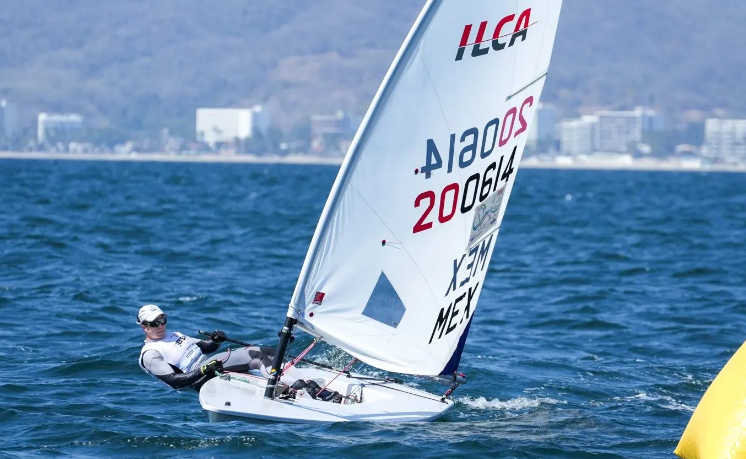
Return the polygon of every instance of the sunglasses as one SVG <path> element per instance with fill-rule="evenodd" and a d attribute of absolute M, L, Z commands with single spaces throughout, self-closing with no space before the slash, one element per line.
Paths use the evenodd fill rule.
<path fill-rule="evenodd" d="M 143 321 L 143 324 L 147 326 L 152 328 L 156 328 L 167 323 L 167 317 L 162 317 L 164 318 L 157 319 L 153 321 L 149 322 L 147 321 Z"/>

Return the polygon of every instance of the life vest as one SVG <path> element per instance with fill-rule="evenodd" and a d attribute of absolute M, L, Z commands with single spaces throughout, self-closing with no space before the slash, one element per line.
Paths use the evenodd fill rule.
<path fill-rule="evenodd" d="M 144 371 L 148 372 L 143 363 L 143 356 L 145 352 L 153 350 L 159 353 L 167 363 L 185 373 L 191 371 L 196 363 L 200 362 L 203 357 L 202 351 L 197 344 L 199 340 L 184 335 L 178 332 L 172 332 L 161 340 L 153 341 L 146 341 L 140 353 L 139 364 Z"/>

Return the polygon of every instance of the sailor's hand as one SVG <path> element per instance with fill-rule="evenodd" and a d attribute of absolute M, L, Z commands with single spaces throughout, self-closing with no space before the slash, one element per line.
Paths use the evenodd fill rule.
<path fill-rule="evenodd" d="M 206 364 L 201 367 L 201 371 L 204 376 L 210 374 L 214 375 L 216 371 L 222 373 L 223 369 L 222 361 L 218 360 L 212 360 Z"/>
<path fill-rule="evenodd" d="M 224 342 L 227 338 L 226 334 L 223 331 L 219 330 L 215 330 L 210 336 L 210 338 L 213 342 L 220 343 Z"/>

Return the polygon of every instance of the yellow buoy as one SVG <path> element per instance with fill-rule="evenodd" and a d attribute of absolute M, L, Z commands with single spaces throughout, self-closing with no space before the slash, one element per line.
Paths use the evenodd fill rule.
<path fill-rule="evenodd" d="M 690 420 L 674 452 L 683 459 L 746 459 L 746 344 L 745 342 L 723 368 L 705 393 Z"/>

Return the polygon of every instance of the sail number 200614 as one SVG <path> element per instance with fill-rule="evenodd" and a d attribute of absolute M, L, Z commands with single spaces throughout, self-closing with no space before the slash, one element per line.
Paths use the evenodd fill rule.
<path fill-rule="evenodd" d="M 470 211 L 479 199 L 480 204 L 498 187 L 499 182 L 507 182 L 514 171 L 513 164 L 517 149 L 517 145 L 512 151 L 503 169 L 505 154 L 498 160 L 489 164 L 483 172 L 470 175 L 463 186 L 463 191 L 457 182 L 446 185 L 438 194 L 432 190 L 423 191 L 415 198 L 414 208 L 423 208 L 423 213 L 412 229 L 415 234 L 432 228 L 435 220 L 430 214 L 438 203 L 437 221 L 442 224 L 451 220 L 459 207 L 460 196 L 460 211 L 464 214 Z M 502 127 L 498 139 L 499 118 L 492 119 L 486 124 L 481 137 L 481 148 L 478 148 L 480 143 L 479 129 L 475 128 L 467 129 L 461 136 L 461 144 L 471 138 L 463 147 L 458 158 L 459 168 L 467 168 L 475 161 L 478 149 L 481 159 L 489 157 L 497 146 L 502 147 L 517 136 L 526 131 L 528 126 L 523 113 L 525 108 L 534 105 L 532 95 L 522 102 L 519 112 L 518 107 L 512 107 L 503 118 Z M 434 171 L 443 167 L 443 161 L 433 139 L 427 139 L 426 165 L 420 169 L 429 178 Z M 447 169 L 448 173 L 452 172 L 454 160 L 455 134 L 451 134 Z M 520 125 L 514 133 L 516 117 Z M 491 143 L 487 137 L 492 134 Z"/>

